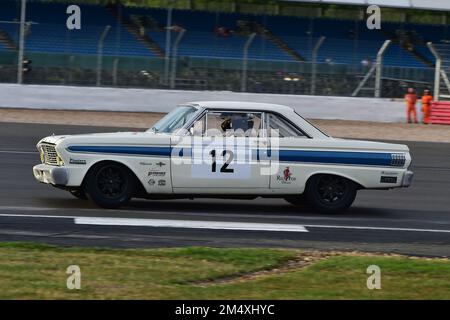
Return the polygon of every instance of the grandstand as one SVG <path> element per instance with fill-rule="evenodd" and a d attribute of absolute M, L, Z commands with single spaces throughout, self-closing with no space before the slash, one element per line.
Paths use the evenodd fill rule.
<path fill-rule="evenodd" d="M 65 26 L 67 17 L 66 12 L 67 4 L 59 3 L 50 3 L 30 2 L 28 5 L 27 20 L 37 23 L 31 25 L 27 34 L 26 49 L 29 52 L 62 53 L 81 54 L 96 54 L 98 39 L 103 30 L 106 25 L 110 25 L 114 28 L 111 33 L 115 36 L 106 38 L 104 53 L 108 55 L 131 56 L 152 56 L 151 52 L 134 38 L 129 32 L 117 24 L 116 20 L 104 7 L 95 5 L 80 5 L 83 15 L 84 24 L 82 29 L 75 32 L 69 32 Z M 11 1 L 3 1 L 0 13 L 0 20 L 7 21 L 17 21 L 17 2 Z M 9 36 L 11 40 L 17 43 L 19 29 L 17 24 L 1 24 L 0 27 Z M 113 38 L 120 37 L 120 43 Z"/>
<path fill-rule="evenodd" d="M 348 95 L 360 80 L 368 66 L 374 63 L 377 52 L 386 39 L 393 40 L 384 56 L 384 65 L 391 72 L 388 80 L 414 81 L 424 86 L 428 86 L 432 78 L 433 57 L 426 46 L 427 41 L 438 43 L 447 40 L 448 28 L 446 23 L 424 24 L 406 21 L 383 21 L 381 30 L 367 30 L 362 8 L 352 7 L 354 14 L 351 18 L 332 14 L 324 15 L 327 5 L 319 6 L 303 3 L 309 15 L 262 14 L 234 11 L 179 9 L 172 10 L 172 40 L 176 37 L 181 28 L 187 30 L 178 48 L 180 66 L 177 84 L 189 87 L 198 78 L 193 89 L 217 89 L 210 78 L 224 78 L 224 70 L 230 70 L 229 76 L 239 76 L 244 45 L 252 32 L 256 35 L 248 53 L 250 90 L 277 91 L 307 93 L 309 89 L 307 83 L 311 72 L 312 50 L 320 36 L 326 38 L 317 55 L 317 63 L 322 64 L 319 80 L 327 84 L 340 78 L 349 87 L 344 90 L 319 88 L 334 94 Z M 166 46 L 166 32 L 167 8 L 128 6 L 119 2 L 100 4 L 80 4 L 82 15 L 82 30 L 70 31 L 65 27 L 67 2 L 62 1 L 45 2 L 28 0 L 27 25 L 25 53 L 32 58 L 35 72 L 41 68 L 72 68 L 70 77 L 72 81 L 75 73 L 93 69 L 98 51 L 99 38 L 107 25 L 111 26 L 103 45 L 104 66 L 107 77 L 111 82 L 114 60 L 120 61 L 118 73 L 132 72 L 138 83 L 143 80 L 142 75 L 135 72 L 145 70 L 146 80 L 152 77 L 151 86 L 163 85 L 160 78 Z M 18 45 L 19 30 L 17 22 L 19 17 L 20 1 L 2 0 L 0 14 L 0 65 L 12 64 Z M 238 84 L 228 85 L 224 89 L 239 90 Z M 264 84 L 264 78 L 278 83 Z M 8 81 L 4 71 L 0 81 Z M 285 81 L 290 78 L 295 80 L 287 86 Z M 40 79 L 49 78 L 46 74 L 40 74 Z M 60 83 L 67 83 L 68 75 Z M 415 74 L 410 79 L 404 74 Z M 34 81 L 31 75 L 28 81 Z M 409 69 L 401 72 L 401 68 Z M 393 92 L 387 95 L 397 95 Z"/>

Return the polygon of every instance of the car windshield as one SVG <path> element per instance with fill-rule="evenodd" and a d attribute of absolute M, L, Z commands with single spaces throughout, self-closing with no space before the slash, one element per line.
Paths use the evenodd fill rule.
<path fill-rule="evenodd" d="M 176 130 L 179 129 L 191 119 L 198 110 L 198 109 L 192 106 L 180 106 L 170 112 L 157 122 L 150 130 L 151 131 L 161 133 L 172 133 Z"/>

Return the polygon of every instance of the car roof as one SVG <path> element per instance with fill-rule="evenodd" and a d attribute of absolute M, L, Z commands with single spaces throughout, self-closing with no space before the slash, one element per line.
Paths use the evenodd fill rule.
<path fill-rule="evenodd" d="M 241 109 L 248 110 L 262 110 L 267 111 L 271 110 L 276 111 L 292 111 L 292 108 L 284 105 L 273 104 L 254 102 L 229 101 L 228 101 L 198 101 L 194 102 L 189 102 L 188 105 L 197 105 L 201 107 L 215 109 L 230 109 L 243 110 Z"/>

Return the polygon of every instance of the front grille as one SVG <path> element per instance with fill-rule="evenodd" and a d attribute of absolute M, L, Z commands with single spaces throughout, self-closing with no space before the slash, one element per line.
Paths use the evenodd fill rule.
<path fill-rule="evenodd" d="M 402 167 L 404 166 L 406 162 L 406 158 L 405 154 L 391 154 L 391 166 Z"/>
<path fill-rule="evenodd" d="M 46 164 L 58 166 L 56 165 L 59 165 L 58 160 L 58 156 L 56 150 L 55 145 L 49 144 L 41 144 L 40 146 L 42 158 L 42 162 Z"/>

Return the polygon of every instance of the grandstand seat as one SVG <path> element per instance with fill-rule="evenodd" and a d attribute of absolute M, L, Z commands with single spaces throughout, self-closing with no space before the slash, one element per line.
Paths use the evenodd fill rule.
<path fill-rule="evenodd" d="M 124 56 L 153 56 L 155 55 L 122 27 L 118 22 L 104 7 L 96 5 L 80 5 L 82 13 L 82 23 L 81 30 L 68 30 L 66 27 L 66 20 L 68 16 L 66 13 L 67 4 L 54 3 L 29 2 L 27 13 L 27 21 L 33 22 L 26 37 L 26 51 L 31 52 L 59 53 L 74 54 L 96 54 L 100 36 L 107 25 L 112 26 L 105 40 L 103 51 L 105 55 Z M 5 6 L 2 1 L 2 11 L 0 11 L 0 20 L 9 21 L 17 20 L 17 6 L 15 2 L 5 1 Z M 17 42 L 19 35 L 18 24 L 8 24 L 2 23 L 0 28 L 7 32 L 11 38 Z"/>
<path fill-rule="evenodd" d="M 215 35 L 214 28 L 221 26 L 235 31 L 239 21 L 253 21 L 264 27 L 307 61 L 311 60 L 311 51 L 318 38 L 325 35 L 326 39 L 318 54 L 318 61 L 336 64 L 347 64 L 358 65 L 364 60 L 373 61 L 384 40 L 396 34 L 397 30 L 409 30 L 419 34 L 423 41 L 414 46 L 414 51 L 430 61 L 435 61 L 424 44 L 428 41 L 439 42 L 446 37 L 448 27 L 420 24 L 382 22 L 383 30 L 368 30 L 364 21 L 358 21 L 323 18 L 308 18 L 284 16 L 268 16 L 234 13 L 224 13 L 189 10 L 173 10 L 173 24 L 185 28 L 187 32 L 179 47 L 179 56 L 231 59 L 241 59 L 247 37 L 236 34 L 226 37 Z M 67 4 L 29 1 L 26 20 L 33 22 L 26 37 L 26 51 L 33 52 L 91 55 L 97 53 L 98 40 L 106 25 L 112 26 L 104 42 L 104 54 L 112 56 L 131 56 L 156 57 L 157 55 L 126 29 L 104 6 L 84 4 L 80 6 L 82 10 L 82 30 L 69 30 L 65 27 L 67 16 L 66 12 Z M 164 51 L 166 38 L 165 28 L 167 13 L 166 9 L 156 8 L 122 7 L 121 14 L 129 19 L 134 16 L 148 16 L 158 23 L 160 27 L 146 30 L 146 34 Z M 286 50 L 281 48 L 261 32 L 256 37 L 249 51 L 249 58 L 257 60 L 291 61 L 295 60 Z M 413 55 L 394 43 L 387 50 L 384 59 L 385 66 L 425 67 L 425 64 Z M 18 1 L 3 0 L 0 21 L 16 21 L 20 10 Z M 6 31 L 11 38 L 17 42 L 19 33 L 17 24 L 0 23 L 0 29 Z M 8 50 L 0 42 L 0 51 Z"/>
<path fill-rule="evenodd" d="M 186 29 L 187 31 L 179 49 L 180 56 L 239 59 L 242 58 L 244 45 L 248 38 L 234 34 L 227 37 L 223 37 L 217 36 L 214 32 L 215 27 L 224 27 L 235 31 L 238 20 L 256 20 L 259 16 L 250 16 L 228 13 L 215 14 L 210 12 L 179 10 L 173 10 L 173 24 Z M 249 50 L 249 59 L 292 60 L 292 58 L 274 44 L 258 34 Z M 163 27 L 165 26 L 167 14 L 166 10 L 158 9 L 130 8 L 124 8 L 122 13 L 128 16 L 149 16 L 156 20 Z M 162 27 L 160 30 L 152 30 L 148 31 L 149 36 L 161 47 L 165 47 L 165 32 Z"/>

